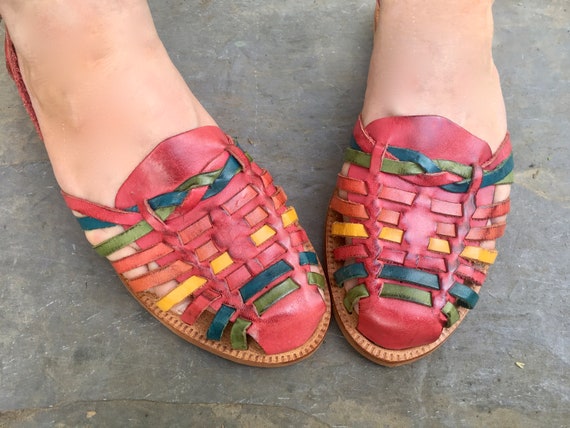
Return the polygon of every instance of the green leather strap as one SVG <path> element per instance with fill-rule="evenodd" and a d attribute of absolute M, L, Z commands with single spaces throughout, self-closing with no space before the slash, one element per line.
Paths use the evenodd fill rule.
<path fill-rule="evenodd" d="M 446 316 L 447 320 L 447 322 L 446 327 L 450 327 L 457 322 L 460 318 L 460 317 L 459 313 L 457 309 L 451 302 L 447 302 L 441 310 L 442 313 Z"/>
<path fill-rule="evenodd" d="M 307 275 L 308 283 L 312 285 L 316 285 L 320 288 L 324 290 L 326 287 L 326 282 L 324 276 L 318 273 L 314 272 L 308 272 Z"/>
<path fill-rule="evenodd" d="M 382 172 L 399 175 L 409 175 L 422 174 L 425 172 L 421 166 L 413 162 L 405 162 L 384 158 L 382 162 L 382 166 L 381 168 Z"/>
<path fill-rule="evenodd" d="M 353 164 L 359 166 L 366 168 L 370 168 L 371 156 L 361 151 L 350 148 L 348 148 L 345 153 L 345 161 Z"/>
<path fill-rule="evenodd" d="M 259 315 L 260 315 L 268 309 L 275 303 L 300 287 L 297 283 L 290 278 L 275 286 L 255 300 L 253 303 Z"/>
<path fill-rule="evenodd" d="M 151 232 L 154 229 L 144 220 L 121 233 L 93 247 L 96 252 L 101 256 L 106 257 L 118 250 L 127 246 Z M 164 207 L 156 210 L 155 213 L 161 220 L 165 220 L 177 207 Z"/>
<path fill-rule="evenodd" d="M 402 286 L 397 284 L 388 283 L 384 283 L 379 297 L 389 298 L 408 301 L 430 307 L 432 306 L 431 294 L 429 292 L 406 286 Z"/>
<path fill-rule="evenodd" d="M 222 173 L 222 168 L 217 170 L 200 174 L 192 177 L 187 180 L 178 187 L 177 190 L 182 191 L 186 191 L 194 188 L 203 186 L 207 186 L 213 183 L 218 177 Z"/>
<path fill-rule="evenodd" d="M 437 159 L 433 160 L 421 153 L 410 149 L 388 146 L 387 151 L 398 159 L 383 158 L 381 172 L 397 175 L 409 175 L 432 174 L 443 172 L 448 172 L 464 178 L 457 182 L 439 186 L 445 190 L 456 193 L 463 193 L 467 191 L 470 185 L 474 170 L 471 166 L 444 159 Z M 512 154 L 492 170 L 484 170 L 481 187 L 502 184 L 509 184 L 513 182 L 513 171 L 514 163 Z M 371 160 L 371 155 L 354 147 L 346 149 L 345 156 L 345 161 L 366 168 L 370 168 Z"/>
<path fill-rule="evenodd" d="M 349 313 L 353 313 L 354 306 L 360 299 L 365 297 L 369 297 L 369 294 L 364 284 L 360 284 L 360 285 L 353 287 L 346 295 L 343 301 L 344 306 Z"/>
<path fill-rule="evenodd" d="M 230 338 L 233 349 L 244 350 L 248 349 L 247 342 L 246 331 L 252 323 L 251 321 L 248 321 L 241 318 L 237 318 L 232 327 L 230 334 Z"/>

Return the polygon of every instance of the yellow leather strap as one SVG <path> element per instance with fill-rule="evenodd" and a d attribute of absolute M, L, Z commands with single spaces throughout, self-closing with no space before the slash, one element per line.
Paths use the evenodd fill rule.
<path fill-rule="evenodd" d="M 476 261 L 488 264 L 492 264 L 494 263 L 498 253 L 496 250 L 488 250 L 480 247 L 470 246 L 466 246 L 460 255 L 462 257 L 474 261 Z"/>
<path fill-rule="evenodd" d="M 157 302 L 157 305 L 161 310 L 166 311 L 170 310 L 172 307 L 186 298 L 207 282 L 207 279 L 202 277 L 196 276 L 192 276 L 180 284 L 173 290 L 166 295 Z"/>
<path fill-rule="evenodd" d="M 292 207 L 291 207 L 281 215 L 284 228 L 285 227 L 287 227 L 292 224 L 299 220 L 296 212 L 294 208 Z"/>
<path fill-rule="evenodd" d="M 402 242 L 403 236 L 403 230 L 395 228 L 384 226 L 381 231 L 378 238 L 388 241 L 394 242 L 399 244 Z"/>
<path fill-rule="evenodd" d="M 443 239 L 435 238 L 429 238 L 428 250 L 432 251 L 446 254 L 450 254 L 451 252 L 449 241 Z"/>
<path fill-rule="evenodd" d="M 332 226 L 331 234 L 335 236 L 353 237 L 366 238 L 369 236 L 363 224 L 356 223 L 334 222 Z"/>
<path fill-rule="evenodd" d="M 274 235 L 276 234 L 276 231 L 269 226 L 265 225 L 252 234 L 250 236 L 252 240 L 256 246 L 260 246 L 261 245 L 268 240 Z"/>
<path fill-rule="evenodd" d="M 210 265 L 214 274 L 217 274 L 228 267 L 234 263 L 232 259 L 228 253 L 226 252 L 225 252 L 219 256 L 211 261 Z"/>

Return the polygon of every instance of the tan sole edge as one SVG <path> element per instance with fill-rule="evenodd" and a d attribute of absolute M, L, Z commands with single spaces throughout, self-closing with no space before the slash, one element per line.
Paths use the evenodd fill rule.
<path fill-rule="evenodd" d="M 244 365 L 256 367 L 281 367 L 290 365 L 300 361 L 312 355 L 319 347 L 323 341 L 331 319 L 331 300 L 327 289 L 323 290 L 326 311 L 313 334 L 306 343 L 302 346 L 287 352 L 269 355 L 264 353 L 260 346 L 248 337 L 249 350 L 236 350 L 231 347 L 229 328 L 226 328 L 220 341 L 208 340 L 205 334 L 214 316 L 208 312 L 203 313 L 193 325 L 189 325 L 183 322 L 177 314 L 163 311 L 155 305 L 159 298 L 152 293 L 142 293 L 136 294 L 131 291 L 125 281 L 121 279 L 127 289 L 139 303 L 159 321 L 171 331 L 186 341 L 198 347 L 223 358 Z"/>
<path fill-rule="evenodd" d="M 333 221 L 342 221 L 342 216 L 329 209 L 326 221 L 325 244 L 327 276 L 332 299 L 334 316 L 344 336 L 355 349 L 366 358 L 376 363 L 384 366 L 393 367 L 411 363 L 430 354 L 443 344 L 457 328 L 469 310 L 464 308 L 458 308 L 460 318 L 451 328 L 444 328 L 439 338 L 431 344 L 402 350 L 393 350 L 381 347 L 370 341 L 357 330 L 358 314 L 354 311 L 351 315 L 345 308 L 343 302 L 345 295 L 345 289 L 338 286 L 334 280 L 334 272 L 343 265 L 335 261 L 333 254 L 333 249 L 344 243 L 344 238 L 334 238 L 330 233 Z M 479 287 L 475 287 L 475 291 L 479 291 Z"/>

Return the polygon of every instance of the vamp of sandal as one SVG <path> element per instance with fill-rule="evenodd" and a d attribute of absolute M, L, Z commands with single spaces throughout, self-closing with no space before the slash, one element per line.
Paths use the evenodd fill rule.
<path fill-rule="evenodd" d="M 331 202 L 327 219 L 326 240 L 327 263 L 335 316 L 344 334 L 353 346 L 366 357 L 380 364 L 391 366 L 410 362 L 429 354 L 444 342 L 478 301 L 478 292 L 486 277 L 488 266 L 495 261 L 498 252 L 485 244 L 502 237 L 506 225 L 504 219 L 509 210 L 509 199 L 495 201 L 495 187 L 512 183 L 513 158 L 508 134 L 495 154 L 491 153 L 488 144 L 447 119 L 435 116 L 389 117 L 374 121 L 364 128 L 360 119 L 354 128 L 354 137 L 344 159 L 348 165 L 338 177 L 337 188 Z"/>
<path fill-rule="evenodd" d="M 96 253 L 109 258 L 125 286 L 144 307 L 167 327 L 184 339 L 219 356 L 247 365 L 269 367 L 287 365 L 303 359 L 314 353 L 322 342 L 330 320 L 330 300 L 322 268 L 294 209 L 286 206 L 286 194 L 273 181 L 269 173 L 258 166 L 234 142 L 217 127 L 209 126 L 191 130 L 163 141 L 138 165 L 119 190 L 114 207 L 103 206 L 63 193 L 65 201 L 77 217 L 83 229 L 89 231 L 121 226 L 123 232 L 95 246 Z M 14 47 L 7 34 L 5 47 L 8 69 L 17 86 L 25 106 L 41 135 L 41 131 L 20 71 Z M 116 252 L 128 247 L 135 253 L 116 260 Z M 163 296 L 156 293 L 159 287 L 168 287 Z"/>

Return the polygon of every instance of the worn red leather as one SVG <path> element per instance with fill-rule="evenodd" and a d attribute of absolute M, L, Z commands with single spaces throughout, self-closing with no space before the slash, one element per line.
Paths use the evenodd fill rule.
<path fill-rule="evenodd" d="M 143 219 L 153 226 L 153 232 L 136 241 L 142 249 L 151 248 L 163 242 L 177 250 L 155 260 L 162 267 L 180 260 L 193 265 L 193 269 L 179 276 L 180 281 L 192 274 L 209 278 L 208 286 L 196 293 L 183 319 L 194 320 L 208 308 L 215 312 L 225 305 L 237 309 L 232 319 L 239 317 L 253 321 L 247 332 L 269 354 L 282 353 L 301 346 L 313 335 L 326 312 L 325 302 L 317 287 L 307 284 L 308 267 L 299 265 L 299 254 L 308 241 L 302 228 L 297 224 L 284 228 L 281 218 L 286 206 L 275 207 L 274 197 L 279 190 L 272 182 L 268 173 L 257 166 L 216 126 L 198 128 L 170 138 L 158 145 L 129 176 L 117 194 L 115 208 L 121 212 L 115 215 L 106 208 L 63 194 L 70 208 L 83 214 L 119 223 L 126 229 Z M 302 286 L 276 303 L 260 317 L 250 300 L 244 302 L 238 288 L 232 289 L 225 278 L 239 275 L 240 269 L 246 269 L 245 279 L 239 285 L 262 271 L 277 260 L 282 260 L 294 268 L 288 276 Z M 148 205 L 148 199 L 173 191 L 190 177 L 222 168 L 231 155 L 241 164 L 242 169 L 220 193 L 206 200 L 202 199 L 208 189 L 205 185 L 191 190 L 183 202 L 165 222 L 157 218 Z M 227 251 L 235 263 L 220 277 L 212 274 L 208 260 L 198 260 L 196 249 L 209 242 L 213 243 L 218 253 Z M 275 237 L 260 247 L 253 245 L 250 236 L 257 226 L 253 227 L 243 218 L 257 207 L 262 207 L 265 213 L 264 224 L 269 225 L 275 230 Z M 206 217 L 210 220 L 195 233 L 189 229 Z M 139 215 L 124 210 L 134 206 L 139 207 Z M 216 298 L 199 299 L 205 292 Z M 284 278 L 269 284 L 269 288 Z"/>
<path fill-rule="evenodd" d="M 498 239 L 505 232 L 504 222 L 491 225 L 491 220 L 508 213 L 508 202 L 493 202 L 495 185 L 482 186 L 484 174 L 496 169 L 501 169 L 511 154 L 511 145 L 508 133 L 495 155 L 491 151 L 488 144 L 447 119 L 436 116 L 392 117 L 379 119 L 364 127 L 359 119 L 354 129 L 355 141 L 362 152 L 370 155 L 370 168 L 351 163 L 346 173 L 339 177 L 337 195 L 332 199 L 329 216 L 328 235 L 333 221 L 344 221 L 363 225 L 369 238 L 355 237 L 347 240 L 344 246 L 329 238 L 327 251 L 329 263 L 338 270 L 346 264 L 363 264 L 368 275 L 341 289 L 333 286 L 333 298 L 337 313 L 344 313 L 340 323 L 351 319 L 341 301 L 355 285 L 364 284 L 368 295 L 356 300 L 357 332 L 348 333 L 366 355 L 370 346 L 358 340 L 358 332 L 379 349 L 373 359 L 382 363 L 395 364 L 400 360 L 415 358 L 445 336 L 443 329 L 456 321 L 443 307 L 449 303 L 458 308 L 462 302 L 449 292 L 456 285 L 473 300 L 486 275 L 487 265 L 461 255 L 466 246 L 476 252 L 482 241 Z M 433 160 L 452 161 L 465 166 L 471 172 L 468 191 L 447 191 L 444 186 L 462 182 L 463 178 L 450 170 L 431 173 L 401 174 L 381 171 L 384 161 L 401 161 L 387 149 L 391 147 L 408 149 L 403 156 L 411 156 L 407 163 L 422 162 L 421 155 Z M 400 266 L 411 271 L 436 275 L 440 289 L 430 289 L 407 281 L 381 278 L 383 266 Z M 424 298 L 429 291 L 431 305 L 419 304 L 403 296 L 383 296 L 383 290 L 386 283 L 418 291 Z M 412 355 L 394 353 L 394 357 L 379 357 L 381 350 L 396 350 L 419 349 L 424 346 L 429 347 Z M 381 230 L 395 230 L 395 236 L 402 236 L 400 243 L 382 239 Z M 329 278 L 335 272 L 329 265 Z"/>
<path fill-rule="evenodd" d="M 286 195 L 280 187 L 274 185 L 270 174 L 255 163 L 217 127 L 209 126 L 182 133 L 159 143 L 130 175 L 118 191 L 114 207 L 106 207 L 63 193 L 65 200 L 78 217 L 84 230 L 105 229 L 116 224 L 126 231 L 94 247 L 104 257 L 115 255 L 117 250 L 129 247 L 130 254 L 119 259 L 111 257 L 113 265 L 122 281 L 141 304 L 170 329 L 188 341 L 227 359 L 254 366 L 277 366 L 290 364 L 311 355 L 322 342 L 330 319 L 330 302 L 322 269 L 294 210 L 286 205 Z M 7 69 L 15 82 L 24 104 L 40 135 L 41 130 L 21 74 L 15 49 L 7 33 L 5 43 Z M 155 287 L 174 284 L 165 295 L 158 295 Z"/>

